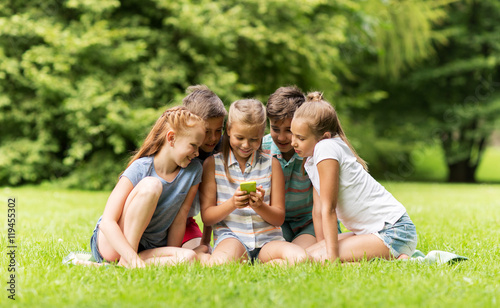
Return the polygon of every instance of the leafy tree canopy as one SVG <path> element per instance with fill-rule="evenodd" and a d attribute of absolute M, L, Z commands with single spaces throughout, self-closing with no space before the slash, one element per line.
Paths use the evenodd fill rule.
<path fill-rule="evenodd" d="M 228 104 L 241 97 L 255 97 L 264 101 L 279 86 L 295 84 L 305 90 L 320 90 L 343 111 L 349 124 L 352 107 L 368 108 L 388 95 L 383 89 L 364 86 L 370 71 L 377 76 L 396 76 L 430 54 L 433 33 L 429 27 L 443 16 L 442 9 L 429 1 L 393 1 L 256 0 L 236 1 L 178 0 L 115 1 L 69 0 L 21 0 L 0 2 L 0 184 L 36 183 L 43 180 L 65 177 L 68 185 L 97 189 L 109 188 L 114 184 L 130 153 L 139 146 L 152 124 L 163 109 L 180 103 L 187 87 L 194 84 L 206 84 Z M 418 19 L 411 17 L 419 11 Z"/>

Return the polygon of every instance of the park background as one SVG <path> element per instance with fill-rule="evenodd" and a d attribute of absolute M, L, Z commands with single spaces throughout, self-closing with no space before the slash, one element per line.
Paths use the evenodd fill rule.
<path fill-rule="evenodd" d="M 149 298 L 154 303 L 206 306 L 231 303 L 246 291 L 246 285 L 229 279 L 235 289 L 233 293 L 221 293 L 211 285 L 221 277 L 239 277 L 256 289 L 240 306 L 256 306 L 256 294 L 262 292 L 269 305 L 318 306 L 337 300 L 340 306 L 383 305 L 385 289 L 418 290 L 413 298 L 393 296 L 389 302 L 407 306 L 425 304 L 496 306 L 500 293 L 498 256 L 500 173 L 500 2 L 494 0 L 334 1 L 317 0 L 177 1 L 16 0 L 0 2 L 0 191 L 3 200 L 11 196 L 19 198 L 18 260 L 20 305 L 56 304 L 89 306 L 94 299 L 99 307 L 142 302 Z M 228 105 L 236 99 L 251 97 L 264 101 L 280 86 L 296 85 L 305 91 L 320 91 L 336 107 L 348 137 L 361 156 L 368 161 L 371 174 L 404 203 L 419 229 L 421 251 L 446 250 L 476 258 L 451 269 L 374 263 L 351 269 L 307 267 L 290 270 L 295 276 L 259 267 L 251 268 L 203 269 L 199 267 L 125 272 L 63 267 L 60 262 L 69 251 L 89 250 L 88 237 L 120 172 L 163 110 L 181 103 L 188 85 L 205 84 Z M 156 285 L 158 278 L 165 286 L 186 280 L 194 284 L 194 291 L 206 294 L 193 301 L 185 290 L 172 299 Z M 320 288 L 310 277 L 312 275 L 336 291 L 325 297 L 294 289 L 289 283 L 311 282 L 311 291 Z M 401 272 L 419 278 L 397 287 L 387 281 L 397 280 Z M 349 290 L 363 287 L 363 282 L 373 288 L 361 299 Z M 282 285 L 276 292 L 259 290 L 261 274 L 266 277 L 265 288 Z M 99 278 L 129 281 L 132 287 L 109 281 L 110 287 Z M 0 273 L 6 272 L 8 259 L 2 256 Z M 459 288 L 450 299 L 445 294 L 453 287 Z M 105 300 L 112 287 L 118 293 Z M 435 280 L 445 280 L 445 285 L 435 285 Z M 341 288 L 334 281 L 344 281 Z M 130 301 L 133 293 L 138 301 Z"/>

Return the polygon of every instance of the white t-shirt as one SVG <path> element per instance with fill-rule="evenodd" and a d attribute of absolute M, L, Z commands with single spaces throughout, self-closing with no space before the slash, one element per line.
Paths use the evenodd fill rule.
<path fill-rule="evenodd" d="M 305 168 L 316 191 L 320 194 L 320 182 L 317 165 L 320 162 L 326 159 L 333 159 L 339 161 L 340 169 L 338 200 L 336 210 L 338 217 L 347 229 L 357 234 L 368 234 L 377 232 L 383 229 L 385 222 L 394 223 L 406 212 L 405 207 L 397 200 L 363 168 L 345 142 L 339 137 L 322 140 L 315 145 L 313 156 L 308 158 L 305 164 Z"/>

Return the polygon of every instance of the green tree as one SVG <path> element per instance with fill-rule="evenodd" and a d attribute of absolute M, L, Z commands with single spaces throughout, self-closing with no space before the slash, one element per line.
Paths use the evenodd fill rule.
<path fill-rule="evenodd" d="M 411 99 L 399 97 L 400 92 L 397 87 L 406 80 L 407 76 L 430 58 L 436 56 L 436 46 L 446 43 L 447 34 L 437 29 L 447 18 L 447 6 L 455 0 L 424 1 L 363 1 L 363 10 L 350 19 L 348 39 L 341 48 L 342 58 L 350 70 L 350 74 L 339 75 L 342 88 L 335 101 L 342 118 L 347 118 L 347 129 L 350 136 L 355 136 L 354 144 L 358 151 L 370 164 L 370 171 L 374 176 L 387 180 L 403 180 L 414 172 L 409 156 L 417 145 L 427 138 L 419 129 L 415 129 L 412 121 L 416 114 L 419 121 L 425 122 L 427 110 L 418 107 L 413 109 L 414 105 Z"/>
<path fill-rule="evenodd" d="M 447 179 L 451 182 L 475 182 L 475 172 L 482 158 L 488 139 L 498 122 L 500 111 L 500 24 L 500 3 L 496 1 L 479 1 L 466 0 L 451 3 L 447 8 L 449 18 L 445 22 L 435 27 L 435 31 L 446 37 L 446 41 L 435 45 L 435 55 L 420 63 L 398 80 L 377 85 L 392 94 L 384 102 L 384 106 L 377 114 L 377 119 L 389 124 L 383 126 L 406 140 L 437 140 L 443 149 L 449 171 Z"/>
<path fill-rule="evenodd" d="M 306 88 L 339 88 L 335 74 L 345 68 L 339 58 L 338 45 L 344 42 L 347 23 L 344 14 L 353 10 L 351 0 L 326 5 L 323 1 L 196 1 L 86 1 L 82 0 L 52 1 L 7 1 L 0 4 L 0 143 L 0 184 L 36 183 L 46 179 L 55 179 L 71 175 L 68 179 L 70 185 L 95 189 L 111 187 L 131 151 L 137 148 L 161 109 L 180 103 L 188 85 L 202 83 L 208 85 L 228 103 L 240 97 L 253 96 L 263 99 L 282 84 L 298 84 Z"/>
<path fill-rule="evenodd" d="M 427 56 L 430 37 L 428 26 L 441 12 L 424 0 L 395 2 L 391 1 L 256 0 L 192 1 L 148 0 L 144 1 L 122 0 L 91 1 L 85 0 L 21 0 L 0 2 L 0 176 L 0 185 L 32 183 L 65 177 L 67 185 L 85 188 L 100 189 L 112 187 L 131 152 L 138 147 L 161 110 L 180 103 L 186 88 L 193 84 L 206 84 L 228 104 L 241 97 L 255 97 L 264 101 L 278 87 L 293 83 L 305 90 L 320 90 L 345 113 L 347 122 L 353 117 L 353 126 L 357 126 L 353 111 L 356 105 L 368 109 L 387 95 L 376 87 L 369 87 L 359 72 L 363 68 L 367 77 L 375 75 L 379 61 L 387 70 L 386 74 L 395 74 Z M 419 18 L 407 24 L 413 10 L 424 12 Z M 391 37 L 405 37 L 404 42 L 398 45 Z M 408 38 L 405 34 L 415 29 L 424 29 Z"/>

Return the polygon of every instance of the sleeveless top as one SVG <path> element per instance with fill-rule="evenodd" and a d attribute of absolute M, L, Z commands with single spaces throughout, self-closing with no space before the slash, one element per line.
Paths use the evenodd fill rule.
<path fill-rule="evenodd" d="M 231 198 L 239 186 L 241 182 L 250 181 L 256 181 L 257 187 L 261 185 L 265 191 L 264 202 L 269 204 L 271 191 L 272 161 L 272 156 L 255 151 L 246 163 L 245 171 L 242 174 L 239 164 L 231 151 L 229 157 L 228 168 L 231 176 L 234 182 L 230 182 L 225 173 L 222 153 L 215 154 L 215 178 L 217 186 L 217 206 Z M 217 245 L 219 236 L 230 234 L 236 236 L 250 251 L 261 247 L 268 242 L 276 240 L 284 240 L 280 226 L 274 226 L 268 223 L 249 206 L 242 209 L 236 209 L 223 220 L 214 225 L 214 240 Z"/>

